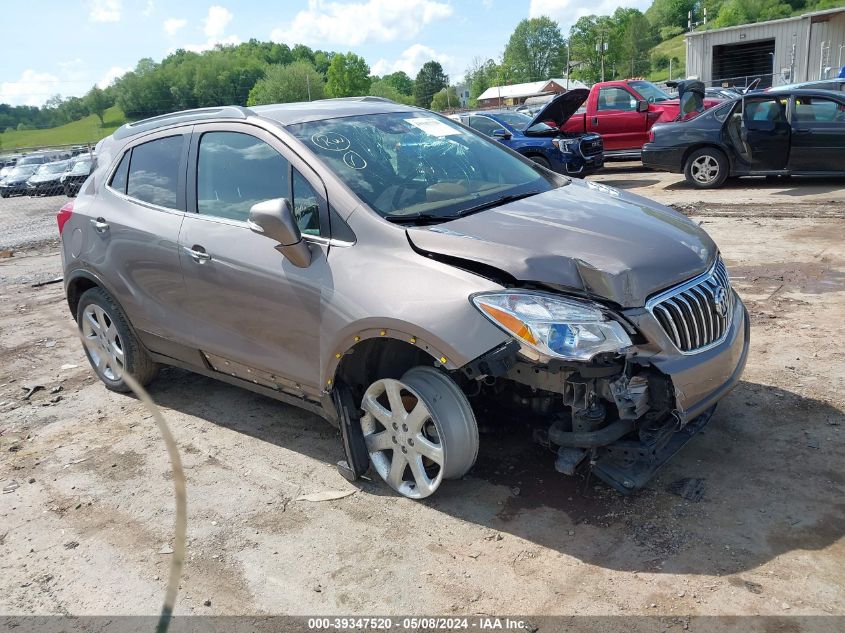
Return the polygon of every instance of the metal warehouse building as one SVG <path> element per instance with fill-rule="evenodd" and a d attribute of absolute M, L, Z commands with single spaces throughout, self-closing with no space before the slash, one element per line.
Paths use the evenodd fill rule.
<path fill-rule="evenodd" d="M 761 78 L 761 87 L 803 81 L 822 79 L 837 75 L 845 60 L 845 6 L 789 18 L 719 29 L 691 32 L 686 35 L 687 76 L 700 78 L 707 85 L 746 85 L 756 78 Z"/>

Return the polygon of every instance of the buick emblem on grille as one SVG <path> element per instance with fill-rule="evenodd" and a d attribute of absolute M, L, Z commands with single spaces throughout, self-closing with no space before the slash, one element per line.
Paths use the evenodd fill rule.
<path fill-rule="evenodd" d="M 716 314 L 721 317 L 726 317 L 728 308 L 727 301 L 727 294 L 724 288 L 720 287 L 715 290 L 713 304 Z"/>

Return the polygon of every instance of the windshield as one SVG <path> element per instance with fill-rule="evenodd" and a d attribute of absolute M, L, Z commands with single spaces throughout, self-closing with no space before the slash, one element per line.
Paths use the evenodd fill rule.
<path fill-rule="evenodd" d="M 329 166 L 356 195 L 380 215 L 393 219 L 411 216 L 448 219 L 505 198 L 543 192 L 559 186 L 554 176 L 542 176 L 541 172 L 513 156 L 495 142 L 484 139 L 443 117 L 429 113 L 407 111 L 340 118 L 293 125 L 286 127 Z"/>
<path fill-rule="evenodd" d="M 45 164 L 39 167 L 36 173 L 39 175 L 61 173 L 65 170 L 66 166 L 66 162 L 56 162 L 54 163 Z"/>
<path fill-rule="evenodd" d="M 18 166 L 13 169 L 10 176 L 26 176 L 31 175 L 35 173 L 39 166 L 37 165 L 25 165 L 21 166 Z"/>
<path fill-rule="evenodd" d="M 81 160 L 74 163 L 70 171 L 71 174 L 79 175 L 80 174 L 88 174 L 90 170 L 91 165 L 91 161 L 86 159 L 87 160 Z"/>
<path fill-rule="evenodd" d="M 42 155 L 29 155 L 31 156 L 26 156 L 20 159 L 18 162 L 19 165 L 42 164 L 47 162 L 47 158 Z"/>
<path fill-rule="evenodd" d="M 645 81 L 633 81 L 628 84 L 633 88 L 645 99 L 649 102 L 652 103 L 660 102 L 672 99 L 673 97 L 662 90 L 652 83 Z"/>

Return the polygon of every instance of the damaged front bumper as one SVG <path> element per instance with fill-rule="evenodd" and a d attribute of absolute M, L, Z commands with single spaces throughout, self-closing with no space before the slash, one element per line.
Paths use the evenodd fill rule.
<path fill-rule="evenodd" d="M 643 335 L 644 341 L 628 350 L 624 358 L 597 358 L 591 363 L 533 362 L 513 353 L 513 348 L 504 348 L 464 368 L 464 373 L 471 378 L 486 376 L 494 395 L 531 412 L 535 420 L 547 420 L 535 429 L 535 440 L 557 451 L 556 470 L 571 475 L 585 462 L 598 477 L 620 492 L 628 493 L 644 486 L 653 474 L 709 422 L 718 401 L 730 392 L 740 379 L 747 359 L 750 332 L 748 314 L 742 302 L 735 295 L 728 330 L 718 344 L 696 353 L 682 353 L 674 347 L 655 318 L 646 310 L 626 312 L 625 316 Z"/>

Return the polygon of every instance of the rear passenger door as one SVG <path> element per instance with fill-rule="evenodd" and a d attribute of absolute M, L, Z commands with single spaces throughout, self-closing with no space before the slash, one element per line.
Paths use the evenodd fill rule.
<path fill-rule="evenodd" d="M 186 310 L 192 315 L 196 344 L 212 367 L 221 372 L 300 395 L 313 395 L 319 392 L 319 337 L 322 288 L 332 286 L 326 259 L 329 241 L 321 237 L 328 225 L 328 211 L 325 190 L 319 178 L 280 141 L 262 129 L 244 124 L 209 124 L 196 126 L 191 143 L 188 174 L 188 210 L 179 239 L 181 261 L 187 288 Z M 250 230 L 247 221 L 251 205 L 274 198 L 288 198 L 313 255 L 311 265 L 299 269 L 275 250 L 276 242 Z"/>
<path fill-rule="evenodd" d="M 792 148 L 789 163 L 790 169 L 797 171 L 845 171 L 845 102 L 839 101 L 832 97 L 802 96 L 794 96 L 791 115 L 792 122 Z"/>
<path fill-rule="evenodd" d="M 87 216 L 81 259 L 102 277 L 104 284 L 124 309 L 143 342 L 153 351 L 161 351 L 166 341 L 189 342 L 192 334 L 190 320 L 179 309 L 185 291 L 178 248 L 178 238 L 185 210 L 185 176 L 190 128 L 148 135 L 132 143 L 117 160 L 99 196 L 92 197 L 89 205 L 77 205 L 74 211 Z"/>

